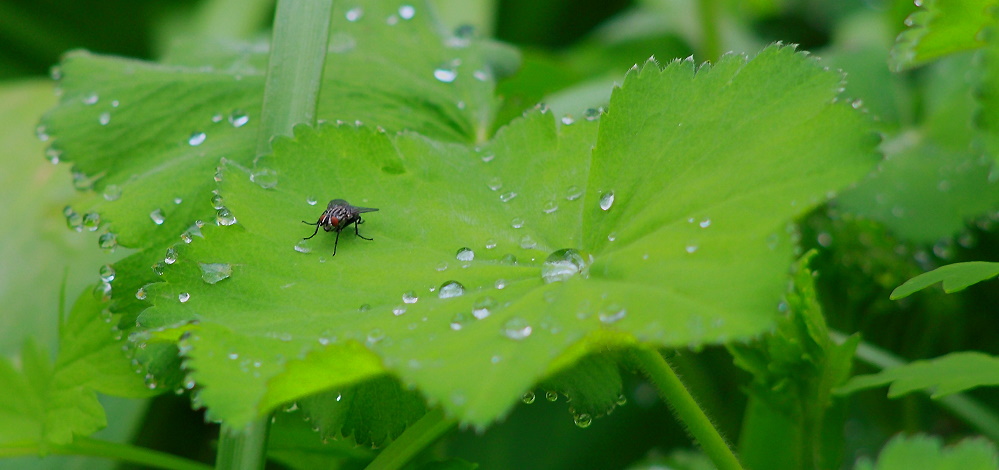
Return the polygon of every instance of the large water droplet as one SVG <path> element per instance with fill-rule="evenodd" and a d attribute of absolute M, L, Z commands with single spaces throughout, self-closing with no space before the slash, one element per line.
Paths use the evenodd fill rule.
<path fill-rule="evenodd" d="M 205 142 L 207 135 L 203 132 L 195 132 L 191 134 L 188 140 L 188 144 L 191 146 L 198 146 Z"/>
<path fill-rule="evenodd" d="M 244 126 L 249 120 L 249 116 L 244 112 L 240 110 L 234 110 L 228 117 L 228 121 L 233 127 L 238 128 Z"/>
<path fill-rule="evenodd" d="M 585 428 L 589 427 L 592 423 L 592 418 L 589 414 L 585 413 L 582 413 L 574 415 L 574 422 L 577 426 L 581 428 Z"/>
<path fill-rule="evenodd" d="M 415 16 L 416 10 L 413 6 L 409 5 L 401 5 L 398 10 L 399 17 L 405 20 L 410 20 Z"/>
<path fill-rule="evenodd" d="M 456 281 L 451 280 L 446 282 L 441 285 L 438 291 L 438 296 L 440 299 L 444 299 L 456 297 L 463 295 L 465 293 L 465 289 L 463 285 Z"/>
<path fill-rule="evenodd" d="M 117 246 L 117 239 L 116 235 L 112 232 L 101 234 L 98 240 L 99 247 L 106 250 L 114 250 Z"/>
<path fill-rule="evenodd" d="M 536 398 L 534 391 L 529 391 L 525 393 L 524 393 L 522 397 L 522 399 L 523 403 L 528 404 L 533 404 Z"/>
<path fill-rule="evenodd" d="M 558 393 L 552 390 L 549 390 L 545 392 L 545 399 L 551 402 L 556 402 L 558 399 Z"/>
<path fill-rule="evenodd" d="M 158 225 L 162 225 L 165 221 L 165 217 L 161 209 L 157 208 L 149 214 L 150 217 L 154 224 Z"/>
<path fill-rule="evenodd" d="M 82 216 L 82 227 L 89 231 L 96 231 L 100 225 L 101 219 L 100 215 L 96 212 L 88 212 Z"/>
<path fill-rule="evenodd" d="M 235 224 L 237 221 L 235 217 L 227 208 L 223 207 L 217 211 L 216 218 L 216 224 L 220 226 L 229 226 Z"/>
<path fill-rule="evenodd" d="M 115 269 L 109 264 L 106 264 L 101 267 L 99 271 L 99 275 L 102 281 L 110 283 L 115 279 L 116 275 Z"/>
<path fill-rule="evenodd" d="M 264 168 L 257 170 L 250 175 L 250 180 L 263 188 L 267 189 L 275 187 L 278 182 L 277 173 L 273 170 Z"/>
<path fill-rule="evenodd" d="M 602 210 L 606 211 L 610 209 L 614 202 L 615 196 L 613 191 L 608 191 L 601 195 L 599 202 L 599 206 Z"/>
<path fill-rule="evenodd" d="M 578 274 L 586 276 L 587 266 L 586 260 L 580 252 L 574 249 L 569 248 L 555 251 L 548 256 L 542 267 L 542 277 L 545 283 L 565 281 Z"/>
<path fill-rule="evenodd" d="M 503 334 L 508 338 L 514 340 L 522 340 L 530 336 L 532 332 L 532 327 L 527 322 L 527 321 L 520 317 L 512 317 L 503 325 Z"/>
<path fill-rule="evenodd" d="M 71 229 L 78 231 L 82 231 L 82 216 L 74 210 L 71 208 L 73 207 L 66 205 L 63 210 L 63 214 L 66 220 L 67 226 Z"/>
<path fill-rule="evenodd" d="M 202 272 L 202 277 L 203 281 L 209 284 L 215 284 L 230 277 L 233 271 L 232 266 L 226 263 L 199 263 L 199 266 Z"/>
<path fill-rule="evenodd" d="M 475 301 L 472 308 L 472 313 L 475 318 L 481 320 L 486 318 L 491 315 L 492 311 L 498 306 L 498 302 L 493 297 L 485 296 Z"/>
<path fill-rule="evenodd" d="M 454 82 L 457 77 L 457 71 L 451 68 L 441 67 L 434 70 L 433 74 L 435 78 L 439 81 L 446 83 L 450 83 Z"/>
<path fill-rule="evenodd" d="M 467 247 L 463 247 L 457 251 L 456 256 L 456 260 L 468 262 L 474 260 L 475 255 L 472 249 Z"/>
<path fill-rule="evenodd" d="M 179 302 L 184 303 L 188 302 L 190 299 L 191 295 L 187 292 L 183 292 L 178 295 L 178 298 Z"/>
<path fill-rule="evenodd" d="M 410 290 L 406 292 L 402 295 L 402 299 L 404 303 L 408 304 L 412 304 L 418 302 L 418 297 L 415 291 Z"/>
<path fill-rule="evenodd" d="M 119 199 L 122 193 L 121 188 L 117 185 L 112 184 L 108 185 L 104 188 L 103 195 L 104 199 L 108 201 L 113 201 Z"/>
<path fill-rule="evenodd" d="M 163 261 L 167 264 L 174 264 L 177 260 L 178 255 L 176 250 L 172 247 L 167 249 L 165 257 Z"/>

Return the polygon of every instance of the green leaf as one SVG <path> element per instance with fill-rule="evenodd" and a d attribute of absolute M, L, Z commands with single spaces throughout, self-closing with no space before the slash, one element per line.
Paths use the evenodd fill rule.
<path fill-rule="evenodd" d="M 274 414 L 274 421 L 271 425 L 268 435 L 267 452 L 268 459 L 278 462 L 291 469 L 304 470 L 319 468 L 335 468 L 339 469 L 362 468 L 375 457 L 374 451 L 357 445 L 353 440 L 328 440 L 321 438 L 319 434 L 312 429 L 313 424 L 304 420 L 300 413 L 288 412 L 279 412 Z"/>
<path fill-rule="evenodd" d="M 886 444 L 879 455 L 876 464 L 866 460 L 860 460 L 854 468 L 858 470 L 901 470 L 917 468 L 944 470 L 989 470 L 999 466 L 999 457 L 993 444 L 987 440 L 980 438 L 965 439 L 955 444 L 944 447 L 940 438 L 934 436 L 918 435 L 912 436 L 898 435 Z"/>
<path fill-rule="evenodd" d="M 963 262 L 943 266 L 934 270 L 919 275 L 907 281 L 892 292 L 890 297 L 894 300 L 901 299 L 938 282 L 942 282 L 944 291 L 948 294 L 962 290 L 974 284 L 988 280 L 999 275 L 999 263 L 985 262 Z"/>
<path fill-rule="evenodd" d="M 997 4 L 991 0 L 923 0 L 921 9 L 906 19 L 906 24 L 909 28 L 898 36 L 888 64 L 895 70 L 900 71 L 919 66 L 949 54 L 979 48 L 983 42 L 979 34 L 982 29 L 990 20 L 988 9 Z"/>
<path fill-rule="evenodd" d="M 893 399 L 915 391 L 927 391 L 934 399 L 982 386 L 999 386 L 999 358 L 978 352 L 955 352 L 930 360 L 919 360 L 906 365 L 883 370 L 879 373 L 852 377 L 845 385 L 836 390 L 836 394 L 847 394 L 866 389 L 890 385 L 888 396 Z"/>
<path fill-rule="evenodd" d="M 666 346 L 697 345 L 756 335 L 771 326 L 790 254 L 785 221 L 810 209 L 870 168 L 873 142 L 863 118 L 846 104 L 833 102 L 840 79 L 792 48 L 770 47 L 750 61 L 735 55 L 697 71 L 692 62 L 674 62 L 663 70 L 654 62 L 630 74 L 612 98 L 610 112 L 598 122 L 565 120 L 560 127 L 543 109 L 513 122 L 489 142 L 474 148 L 407 133 L 391 135 L 353 126 L 298 127 L 294 140 L 278 140 L 266 162 L 278 181 L 263 187 L 251 181 L 250 171 L 231 163 L 222 169 L 221 195 L 237 222 L 230 226 L 204 226 L 205 239 L 177 247 L 177 261 L 164 269 L 164 283 L 147 286 L 153 306 L 137 319 L 146 336 L 172 342 L 184 331 L 192 332 L 180 345 L 202 399 L 214 416 L 236 426 L 275 406 L 264 399 L 269 384 L 289 363 L 329 346 L 348 350 L 361 343 L 382 358 L 381 366 L 464 422 L 482 427 L 503 415 L 535 382 L 591 352 L 643 342 Z M 358 239 L 346 227 L 334 258 L 332 233 L 302 241 L 327 200 L 340 196 L 359 206 L 378 207 L 357 230 L 374 241 Z M 331 390 L 362 380 L 360 375 L 331 371 L 301 389 L 301 396 L 313 393 L 321 381 Z M 202 264 L 231 265 L 233 275 L 212 285 L 203 279 Z"/>

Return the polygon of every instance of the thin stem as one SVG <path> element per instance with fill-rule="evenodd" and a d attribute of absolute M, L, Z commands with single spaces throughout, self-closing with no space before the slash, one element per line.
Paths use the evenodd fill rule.
<path fill-rule="evenodd" d="M 720 40 L 718 26 L 719 18 L 718 9 L 719 9 L 717 0 L 698 0 L 698 12 L 701 29 L 701 50 L 706 60 L 713 62 L 717 61 L 721 54 Z"/>
<path fill-rule="evenodd" d="M 212 466 L 165 453 L 131 445 L 105 441 L 84 437 L 76 437 L 71 443 L 63 445 L 46 445 L 43 451 L 49 454 L 83 456 L 105 458 L 129 463 L 148 468 L 157 468 L 171 470 L 211 470 Z M 0 448 L 0 458 L 35 456 L 41 455 L 43 449 L 34 443 L 27 443 L 19 447 L 6 447 Z"/>
<path fill-rule="evenodd" d="M 989 409 L 965 394 L 951 394 L 933 400 L 995 442 L 999 442 L 999 419 L 993 410 Z M 862 341 L 857 348 L 856 357 L 867 364 L 880 369 L 887 369 L 906 365 L 906 361 L 890 352 Z M 830 336 L 838 343 L 845 341 L 847 335 L 837 332 L 830 332 Z"/>
<path fill-rule="evenodd" d="M 241 430 L 235 430 L 223 424 L 221 432 L 215 469 L 263 469 L 266 461 L 266 445 L 270 419 L 269 415 L 251 423 L 245 428 Z"/>
<path fill-rule="evenodd" d="M 322 81 L 328 41 L 330 20 L 332 9 L 332 0 L 280 0 L 277 7 L 261 116 L 261 126 L 257 144 L 257 158 L 270 152 L 270 139 L 278 135 L 291 136 L 294 125 L 302 123 L 315 126 L 318 97 Z"/>
<path fill-rule="evenodd" d="M 742 470 L 741 465 L 728 445 L 667 362 L 656 350 L 638 349 L 632 352 L 637 362 L 657 388 L 661 397 L 672 409 L 717 468 L 721 470 Z"/>
<path fill-rule="evenodd" d="M 441 436 L 454 427 L 455 421 L 446 418 L 441 408 L 434 408 L 406 430 L 377 456 L 366 469 L 369 470 L 391 470 L 401 468 L 413 458 L 418 453 L 433 443 Z"/>

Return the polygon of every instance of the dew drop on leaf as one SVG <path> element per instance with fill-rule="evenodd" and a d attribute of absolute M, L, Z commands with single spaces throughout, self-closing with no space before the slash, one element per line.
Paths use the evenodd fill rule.
<path fill-rule="evenodd" d="M 569 248 L 555 251 L 548 256 L 543 264 L 541 274 L 545 283 L 549 283 L 565 281 L 580 273 L 586 274 L 587 262 L 579 251 Z"/>
<path fill-rule="evenodd" d="M 710 226 L 712 222 L 710 218 L 707 218 L 703 220 L 697 224 L 702 228 L 706 228 Z"/>
<path fill-rule="evenodd" d="M 463 285 L 456 281 L 451 280 L 446 282 L 441 285 L 438 291 L 438 298 L 443 299 L 451 298 L 460 296 L 465 293 L 465 289 Z"/>
<path fill-rule="evenodd" d="M 511 227 L 517 229 L 521 228 L 523 227 L 525 222 L 522 218 L 517 217 L 517 218 L 512 219 L 511 223 Z"/>
<path fill-rule="evenodd" d="M 522 340 L 530 336 L 532 332 L 532 327 L 523 318 L 515 316 L 509 319 L 503 326 L 503 334 L 508 338 L 514 340 Z"/>
<path fill-rule="evenodd" d="M 446 83 L 450 83 L 454 82 L 457 77 L 457 71 L 453 69 L 444 67 L 441 67 L 434 70 L 433 74 L 436 79 L 441 82 Z"/>
<path fill-rule="evenodd" d="M 551 214 L 557 211 L 558 207 L 556 200 L 549 200 L 542 206 L 542 211 L 547 214 Z"/>
<path fill-rule="evenodd" d="M 96 104 L 99 100 L 99 95 L 93 92 L 84 96 L 81 101 L 86 105 L 92 105 Z"/>
<path fill-rule="evenodd" d="M 508 202 L 513 199 L 517 196 L 517 193 L 510 191 L 512 192 L 506 192 L 501 194 L 499 197 L 502 202 Z"/>
<path fill-rule="evenodd" d="M 199 266 L 202 272 L 202 277 L 203 281 L 209 284 L 215 284 L 230 277 L 233 270 L 231 265 L 226 263 L 199 263 Z"/>
<path fill-rule="evenodd" d="M 61 160 L 62 151 L 56 149 L 50 148 L 45 151 L 45 155 L 49 162 L 53 164 L 58 164 Z"/>
<path fill-rule="evenodd" d="M 112 285 L 108 282 L 101 282 L 96 285 L 93 290 L 94 298 L 101 302 L 106 302 L 110 300 L 112 292 Z"/>
<path fill-rule="evenodd" d="M 406 307 L 403 305 L 399 305 L 394 308 L 393 308 L 392 312 L 394 316 L 400 316 L 406 313 Z"/>
<path fill-rule="evenodd" d="M 308 241 L 304 240 L 299 240 L 294 246 L 294 251 L 301 253 L 310 253 L 312 250 L 310 246 Z"/>
<path fill-rule="evenodd" d="M 111 282 L 115 279 L 116 275 L 115 269 L 109 264 L 106 264 L 101 267 L 99 271 L 99 275 L 102 281 L 107 282 Z"/>
<path fill-rule="evenodd" d="M 306 200 L 306 203 L 311 206 L 315 206 L 317 203 L 317 198 L 313 196 L 309 196 Z"/>
<path fill-rule="evenodd" d="M 501 290 L 505 288 L 507 284 L 506 285 L 506 280 L 502 279 L 497 279 L 494 284 L 494 287 L 499 290 Z"/>
<path fill-rule="evenodd" d="M 474 260 L 475 253 L 472 249 L 467 247 L 463 247 L 457 251 L 456 255 L 456 259 L 460 261 L 470 261 Z"/>
<path fill-rule="evenodd" d="M 520 244 L 521 248 L 526 249 L 533 249 L 537 246 L 537 242 L 529 235 L 524 235 L 521 239 Z"/>
<path fill-rule="evenodd" d="M 223 207 L 217 210 L 216 217 L 216 224 L 220 226 L 229 226 L 235 224 L 237 221 L 235 217 L 227 208 Z"/>
<path fill-rule="evenodd" d="M 600 311 L 598 315 L 600 321 L 605 324 L 612 324 L 622 319 L 626 316 L 626 309 L 616 304 L 611 304 Z"/>
<path fill-rule="evenodd" d="M 574 415 L 574 422 L 577 426 L 581 428 L 585 428 L 589 427 L 592 423 L 592 418 L 589 414 L 585 413 L 582 413 Z"/>
<path fill-rule="evenodd" d="M 71 206 L 66 206 L 63 211 L 63 214 L 66 220 L 68 228 L 72 229 L 76 231 L 82 231 L 82 216 L 73 210 Z"/>
<path fill-rule="evenodd" d="M 418 297 L 414 291 L 411 290 L 406 292 L 402 295 L 402 299 L 404 303 L 408 304 L 412 304 L 418 302 Z"/>
<path fill-rule="evenodd" d="M 345 13 L 345 17 L 347 21 L 352 22 L 356 22 L 362 17 L 364 13 L 362 7 L 356 7 L 349 10 Z"/>
<path fill-rule="evenodd" d="M 615 196 L 613 191 L 608 191 L 601 196 L 599 202 L 599 206 L 601 210 L 608 211 L 612 206 L 614 202 Z"/>
<path fill-rule="evenodd" d="M 150 218 L 155 225 L 161 225 L 165 222 L 165 217 L 161 209 L 157 208 L 149 214 Z"/>
<path fill-rule="evenodd" d="M 143 300 L 146 298 L 147 294 L 144 288 L 140 288 L 136 291 L 135 297 L 139 300 Z"/>
<path fill-rule="evenodd" d="M 98 240 L 99 247 L 106 250 L 114 250 L 117 246 L 117 239 L 116 235 L 112 232 L 101 234 Z"/>
<path fill-rule="evenodd" d="M 408 20 L 412 19 L 415 15 L 416 11 L 414 7 L 410 5 L 401 5 L 398 10 L 399 17 L 404 20 Z"/>
<path fill-rule="evenodd" d="M 487 185 L 491 191 L 497 191 L 502 188 L 502 182 L 499 177 L 494 177 L 487 182 Z"/>
<path fill-rule="evenodd" d="M 166 254 L 164 258 L 163 262 L 169 265 L 174 264 L 177 260 L 178 255 L 176 250 L 171 247 L 166 250 Z"/>
<path fill-rule="evenodd" d="M 481 320 L 486 318 L 491 315 L 492 311 L 498 306 L 498 302 L 493 297 L 485 296 L 475 301 L 472 308 L 472 313 L 475 318 Z"/>
<path fill-rule="evenodd" d="M 188 144 L 191 146 L 198 146 L 205 142 L 207 135 L 203 132 L 195 132 L 191 134 L 188 140 Z"/>
<path fill-rule="evenodd" d="M 381 341 L 385 338 L 385 333 L 381 329 L 375 328 L 368 333 L 367 338 L 367 344 L 371 345 L 375 344 Z"/>
<path fill-rule="evenodd" d="M 250 175 L 250 180 L 265 189 L 269 189 L 275 187 L 278 182 L 277 173 L 273 170 L 264 168 L 257 170 Z"/>
<path fill-rule="evenodd" d="M 699 247 L 695 244 L 689 244 L 685 247 L 685 251 L 690 254 L 695 253 L 698 249 Z"/>
<path fill-rule="evenodd" d="M 558 393 L 554 391 L 550 390 L 545 392 L 545 399 L 551 402 L 554 402 L 558 400 Z"/>
<path fill-rule="evenodd" d="M 103 126 L 109 124 L 111 117 L 111 116 L 109 112 L 104 112 L 99 115 L 98 120 L 99 124 Z"/>
<path fill-rule="evenodd" d="M 99 227 L 101 220 L 100 215 L 96 212 L 88 212 L 82 216 L 82 227 L 89 231 L 96 231 Z"/>
<path fill-rule="evenodd" d="M 190 294 L 186 292 L 185 292 L 178 294 L 178 299 L 180 303 L 185 303 L 190 300 Z"/>
<path fill-rule="evenodd" d="M 228 120 L 233 127 L 238 128 L 244 126 L 249 120 L 249 116 L 244 112 L 240 110 L 235 110 L 229 115 Z"/>
<path fill-rule="evenodd" d="M 533 391 L 529 391 L 525 393 L 524 393 L 522 397 L 522 399 L 523 403 L 527 404 L 531 404 L 535 402 L 536 397 L 535 393 Z"/>
<path fill-rule="evenodd" d="M 567 200 L 572 201 L 578 199 L 582 196 L 583 192 L 578 186 L 572 185 L 567 189 L 566 198 Z"/>
<path fill-rule="evenodd" d="M 568 115 L 560 119 L 563 125 L 572 125 L 575 121 L 572 117 Z"/>
<path fill-rule="evenodd" d="M 457 312 L 452 318 L 450 324 L 450 328 L 455 331 L 461 330 L 471 319 L 469 315 L 463 312 Z"/>

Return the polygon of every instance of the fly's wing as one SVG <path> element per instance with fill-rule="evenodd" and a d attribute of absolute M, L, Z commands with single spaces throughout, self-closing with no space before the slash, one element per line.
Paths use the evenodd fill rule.
<path fill-rule="evenodd" d="M 380 210 L 377 208 L 369 208 L 352 206 L 352 209 L 358 213 L 362 213 L 373 212 Z"/>
<path fill-rule="evenodd" d="M 333 210 L 335 206 L 349 207 L 350 205 L 346 200 L 340 199 L 334 199 L 329 202 L 327 207 L 327 211 Z"/>

